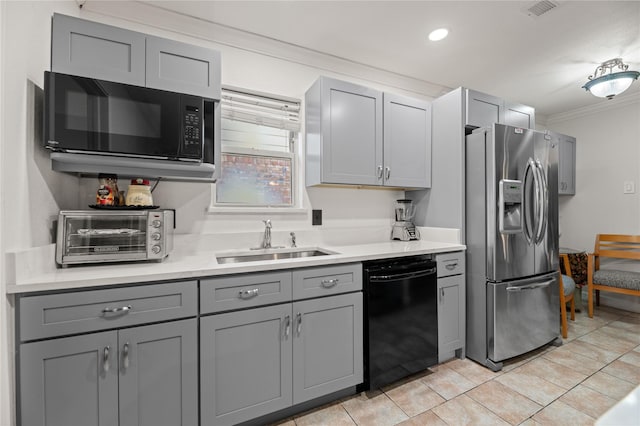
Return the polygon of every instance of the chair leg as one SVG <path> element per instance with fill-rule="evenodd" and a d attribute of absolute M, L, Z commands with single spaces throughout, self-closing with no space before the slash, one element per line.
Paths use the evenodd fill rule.
<path fill-rule="evenodd" d="M 571 320 L 574 321 L 575 321 L 575 301 L 573 297 L 570 302 L 570 312 Z"/>
<path fill-rule="evenodd" d="M 568 335 L 568 327 L 566 313 L 566 304 L 563 297 L 561 300 L 560 307 L 561 311 L 561 328 L 562 336 L 565 340 L 566 339 Z"/>
<path fill-rule="evenodd" d="M 595 291 L 596 295 L 596 306 L 600 306 L 600 290 L 597 290 Z"/>

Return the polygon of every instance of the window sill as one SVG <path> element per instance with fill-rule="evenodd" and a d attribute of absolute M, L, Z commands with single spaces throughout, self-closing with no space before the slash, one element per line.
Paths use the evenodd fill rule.
<path fill-rule="evenodd" d="M 246 215 L 255 214 L 273 214 L 296 215 L 305 215 L 309 213 L 308 209 L 299 207 L 242 207 L 236 206 L 230 207 L 210 206 L 206 209 L 208 214 L 248 214 Z"/>

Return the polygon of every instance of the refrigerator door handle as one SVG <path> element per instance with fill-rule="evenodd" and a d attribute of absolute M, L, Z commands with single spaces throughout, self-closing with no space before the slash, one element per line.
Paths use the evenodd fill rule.
<path fill-rule="evenodd" d="M 543 240 L 547 225 L 548 207 L 548 188 L 543 167 L 539 160 L 535 160 L 536 181 L 539 189 L 539 197 L 537 201 L 539 203 L 537 211 L 538 215 L 536 222 L 535 245 L 540 244 Z"/>
<path fill-rule="evenodd" d="M 533 232 L 532 219 L 529 212 L 529 204 L 530 198 L 527 193 L 528 183 L 530 174 L 534 179 L 534 189 L 535 187 L 535 163 L 533 159 L 529 158 L 526 165 L 523 178 L 523 202 L 522 206 L 523 214 L 523 220 L 524 224 L 523 228 L 523 232 L 528 245 L 532 245 L 533 241 Z"/>
<path fill-rule="evenodd" d="M 550 281 L 545 281 L 545 282 L 532 285 L 522 286 L 510 286 L 506 288 L 506 290 L 511 292 L 516 291 L 531 290 L 546 287 L 553 283 L 553 280 L 548 280 Z"/>

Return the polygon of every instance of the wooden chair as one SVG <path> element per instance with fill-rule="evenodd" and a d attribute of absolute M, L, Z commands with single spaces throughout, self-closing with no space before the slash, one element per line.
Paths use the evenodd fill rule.
<path fill-rule="evenodd" d="M 571 274 L 569 259 L 566 254 L 560 254 L 560 259 L 563 263 L 566 274 L 564 276 L 560 271 L 559 286 L 560 301 L 561 317 L 561 325 L 562 337 L 566 339 L 568 335 L 568 329 L 566 308 L 566 304 L 570 302 L 570 312 L 571 320 L 575 322 L 575 306 L 574 293 L 576 286 Z"/>
<path fill-rule="evenodd" d="M 589 254 L 588 259 L 587 277 L 588 293 L 588 311 L 589 317 L 593 318 L 593 294 L 596 293 L 596 304 L 599 305 L 600 291 L 607 291 L 615 293 L 640 296 L 640 272 L 629 270 L 629 263 L 638 265 L 636 270 L 640 271 L 640 241 L 640 235 L 597 234 L 596 239 L 594 253 Z M 603 258 L 615 261 L 605 269 L 600 269 L 600 261 Z M 624 269 L 614 269 L 622 262 L 627 262 Z"/>

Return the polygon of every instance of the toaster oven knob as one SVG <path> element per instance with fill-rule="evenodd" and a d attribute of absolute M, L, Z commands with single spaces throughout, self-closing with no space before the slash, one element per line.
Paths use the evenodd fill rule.
<path fill-rule="evenodd" d="M 154 245 L 152 248 L 152 252 L 155 254 L 156 254 L 160 253 L 161 249 L 162 248 L 158 245 Z"/>
<path fill-rule="evenodd" d="M 161 234 L 158 232 L 156 232 L 151 235 L 152 240 L 153 240 L 157 241 L 161 239 Z"/>
<path fill-rule="evenodd" d="M 161 227 L 162 223 L 160 220 L 153 220 L 152 222 L 152 226 L 155 228 L 157 228 Z"/>

